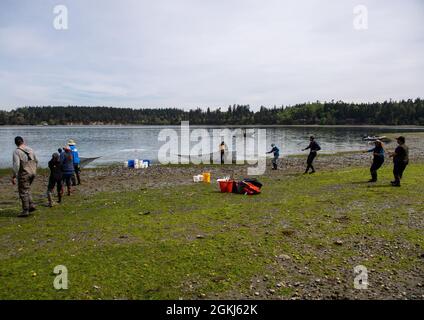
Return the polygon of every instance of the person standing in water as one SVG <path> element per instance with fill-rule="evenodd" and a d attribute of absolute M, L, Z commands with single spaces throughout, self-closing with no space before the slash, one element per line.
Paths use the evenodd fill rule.
<path fill-rule="evenodd" d="M 382 142 L 378 140 L 373 143 L 375 143 L 375 147 L 367 151 L 364 153 L 371 152 L 373 153 L 373 162 L 370 169 L 371 176 L 372 178 L 367 182 L 377 182 L 377 177 L 378 179 L 377 173 L 378 169 L 382 166 L 385 160 L 385 151 Z"/>
<path fill-rule="evenodd" d="M 30 213 L 36 210 L 32 197 L 31 186 L 36 176 L 36 172 L 38 163 L 38 159 L 32 149 L 26 146 L 22 137 L 18 136 L 15 139 L 16 148 L 13 154 L 13 171 L 12 184 L 15 185 L 17 179 L 18 185 L 18 190 L 22 205 L 23 211 L 17 217 L 28 217 Z"/>
<path fill-rule="evenodd" d="M 222 141 L 219 147 L 220 149 L 221 164 L 224 164 L 225 156 L 225 152 L 227 151 L 227 147 L 224 141 Z"/>
<path fill-rule="evenodd" d="M 396 151 L 390 155 L 393 159 L 394 166 L 393 171 L 394 178 L 395 180 L 391 182 L 392 186 L 396 187 L 400 187 L 401 186 L 400 182 L 403 176 L 403 173 L 407 166 L 409 162 L 409 148 L 406 146 L 405 141 L 405 137 L 401 136 L 397 138 L 398 147 L 394 150 Z"/>
<path fill-rule="evenodd" d="M 313 166 L 313 162 L 317 155 L 317 152 L 321 150 L 321 148 L 319 144 L 315 141 L 315 137 L 314 136 L 310 136 L 310 144 L 304 149 L 301 151 L 305 151 L 309 149 L 310 149 L 310 152 L 307 159 L 307 166 L 305 171 L 304 174 L 306 174 L 310 171 L 308 170 L 311 169 L 313 170 L 309 173 L 312 174 L 316 172 Z"/>
<path fill-rule="evenodd" d="M 272 162 L 273 167 L 272 170 L 277 170 L 278 168 L 277 163 L 279 156 L 279 149 L 275 144 L 271 144 L 272 149 L 268 152 L 266 153 L 269 154 L 273 153 L 274 156 Z"/>

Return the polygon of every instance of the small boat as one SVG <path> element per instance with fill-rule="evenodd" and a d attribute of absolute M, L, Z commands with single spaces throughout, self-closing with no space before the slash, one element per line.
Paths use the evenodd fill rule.
<path fill-rule="evenodd" d="M 365 136 L 361 138 L 363 139 L 361 140 L 365 141 L 374 142 L 378 140 L 384 142 L 390 142 L 391 140 L 391 139 L 385 136 Z"/>

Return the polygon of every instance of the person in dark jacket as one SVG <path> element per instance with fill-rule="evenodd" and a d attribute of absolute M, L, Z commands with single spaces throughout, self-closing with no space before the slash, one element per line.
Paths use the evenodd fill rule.
<path fill-rule="evenodd" d="M 63 179 L 64 180 L 67 187 L 67 193 L 69 197 L 71 194 L 71 180 L 74 174 L 74 169 L 73 158 L 71 149 L 67 146 L 64 149 L 64 150 L 60 156 L 61 167 L 62 171 Z"/>
<path fill-rule="evenodd" d="M 304 174 L 307 174 L 310 168 L 311 169 L 313 170 L 309 173 L 312 174 L 316 172 L 313 166 L 313 162 L 317 155 L 317 152 L 321 150 L 321 148 L 317 142 L 316 143 L 315 138 L 314 136 L 310 136 L 310 141 L 309 146 L 302 150 L 303 151 L 310 150 L 310 152 L 307 159 L 307 166 L 305 171 Z"/>
<path fill-rule="evenodd" d="M 373 143 L 375 143 L 375 147 L 365 152 L 372 152 L 373 154 L 373 162 L 370 169 L 371 176 L 372 178 L 367 182 L 377 182 L 378 175 L 377 174 L 378 169 L 384 164 L 385 158 L 385 151 L 382 142 L 378 140 Z"/>
<path fill-rule="evenodd" d="M 58 203 L 61 203 L 62 195 L 63 191 L 62 184 L 62 167 L 60 159 L 60 155 L 57 153 L 52 154 L 52 159 L 48 162 L 48 166 L 50 170 L 50 174 L 49 179 L 47 193 L 49 203 L 49 207 L 53 207 L 52 193 L 56 185 L 56 187 L 58 198 Z"/>
<path fill-rule="evenodd" d="M 271 144 L 272 149 L 268 152 L 266 153 L 268 154 L 273 153 L 274 156 L 272 162 L 273 168 L 271 169 L 276 170 L 278 169 L 277 163 L 279 156 L 279 149 L 275 144 Z"/>
<path fill-rule="evenodd" d="M 403 176 L 404 171 L 409 163 L 409 148 L 406 146 L 405 141 L 405 137 L 401 136 L 397 138 L 398 147 L 394 150 L 396 151 L 390 155 L 393 159 L 394 166 L 393 171 L 394 178 L 395 180 L 391 182 L 392 186 L 399 187 L 401 186 L 400 182 Z"/>

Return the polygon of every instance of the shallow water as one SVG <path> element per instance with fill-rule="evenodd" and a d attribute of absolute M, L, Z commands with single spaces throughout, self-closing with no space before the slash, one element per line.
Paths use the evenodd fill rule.
<path fill-rule="evenodd" d="M 69 138 L 74 139 L 82 157 L 101 157 L 91 165 L 101 165 L 122 162 L 129 159 L 147 159 L 157 161 L 159 148 L 165 143 L 157 140 L 159 133 L 163 128 L 174 129 L 180 135 L 179 126 L 50 126 L 43 127 L 38 126 L 18 126 L 14 127 L 0 127 L 0 168 L 11 167 L 12 152 L 15 148 L 14 137 L 18 135 L 22 136 L 28 145 L 34 149 L 40 161 L 40 166 L 45 167 L 52 154 L 60 147 L 66 144 Z M 266 148 L 270 150 L 270 144 L 275 143 L 280 149 L 282 155 L 297 154 L 302 153 L 301 149 L 308 145 L 308 137 L 313 134 L 321 146 L 323 153 L 330 153 L 355 150 L 367 148 L 368 144 L 362 141 L 361 136 L 390 132 L 405 132 L 406 128 L 392 127 L 375 128 L 371 127 L 292 127 L 266 127 Z M 205 128 L 212 137 L 213 129 L 222 129 L 224 128 L 191 126 L 190 129 Z M 210 151 L 214 152 L 218 151 L 218 144 Z M 255 153 L 255 150 L 247 150 L 246 153 Z M 408 129 L 423 131 L 423 129 Z M 211 145 L 214 145 L 211 138 Z"/>

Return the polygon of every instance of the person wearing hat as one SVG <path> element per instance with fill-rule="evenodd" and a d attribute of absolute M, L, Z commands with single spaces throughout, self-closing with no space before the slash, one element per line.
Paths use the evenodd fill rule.
<path fill-rule="evenodd" d="M 310 168 L 311 169 L 313 170 L 309 173 L 312 174 L 316 172 L 313 166 L 313 162 L 317 155 L 317 152 L 321 150 L 321 148 L 317 142 L 316 143 L 315 138 L 314 136 L 310 136 L 310 141 L 309 146 L 302 150 L 303 151 L 310 150 L 310 152 L 307 159 L 307 166 L 305 171 L 304 174 L 307 174 Z"/>
<path fill-rule="evenodd" d="M 18 184 L 18 191 L 22 204 L 23 211 L 17 217 L 28 217 L 30 213 L 36 210 L 32 197 L 31 186 L 35 178 L 38 164 L 38 160 L 33 150 L 25 145 L 23 138 L 19 136 L 14 139 L 16 148 L 13 154 L 13 175 L 11 181 L 13 185 Z"/>
<path fill-rule="evenodd" d="M 275 144 L 271 144 L 272 149 L 268 152 L 266 153 L 268 154 L 273 153 L 274 156 L 272 162 L 273 168 L 271 169 L 276 170 L 277 170 L 278 166 L 277 167 L 277 163 L 279 156 L 279 149 Z"/>
<path fill-rule="evenodd" d="M 73 177 L 72 178 L 72 184 L 74 187 L 78 183 L 79 186 L 81 184 L 80 175 L 80 160 L 78 150 L 76 147 L 76 144 L 74 140 L 72 139 L 71 138 L 68 142 L 68 146 L 70 147 L 72 154 L 73 158 L 74 172 L 75 172 Z"/>
<path fill-rule="evenodd" d="M 370 169 L 371 176 L 372 178 L 367 182 L 377 182 L 377 172 L 380 167 L 384 164 L 385 158 L 385 151 L 383 145 L 383 143 L 379 140 L 374 141 L 375 147 L 365 152 L 372 152 L 373 154 L 373 162 Z"/>
<path fill-rule="evenodd" d="M 56 188 L 58 196 L 58 201 L 60 204 L 62 197 L 63 190 L 62 185 L 62 168 L 60 159 L 60 155 L 59 153 L 55 153 L 52 155 L 52 159 L 48 162 L 48 166 L 50 170 L 49 182 L 48 183 L 47 193 L 49 205 L 49 207 L 53 207 L 52 193 L 56 185 Z"/>
<path fill-rule="evenodd" d="M 71 181 L 74 174 L 75 173 L 74 168 L 72 152 L 69 146 L 65 146 L 63 151 L 60 155 L 60 159 L 63 178 L 67 187 L 67 192 L 69 197 L 71 194 Z"/>
<path fill-rule="evenodd" d="M 393 169 L 394 181 L 391 182 L 392 186 L 399 187 L 401 186 L 400 182 L 403 176 L 404 171 L 406 168 L 409 162 L 409 149 L 406 145 L 405 143 L 406 141 L 405 137 L 401 136 L 396 139 L 398 144 L 398 145 L 394 152 L 390 155 L 393 159 L 394 167 Z"/>

